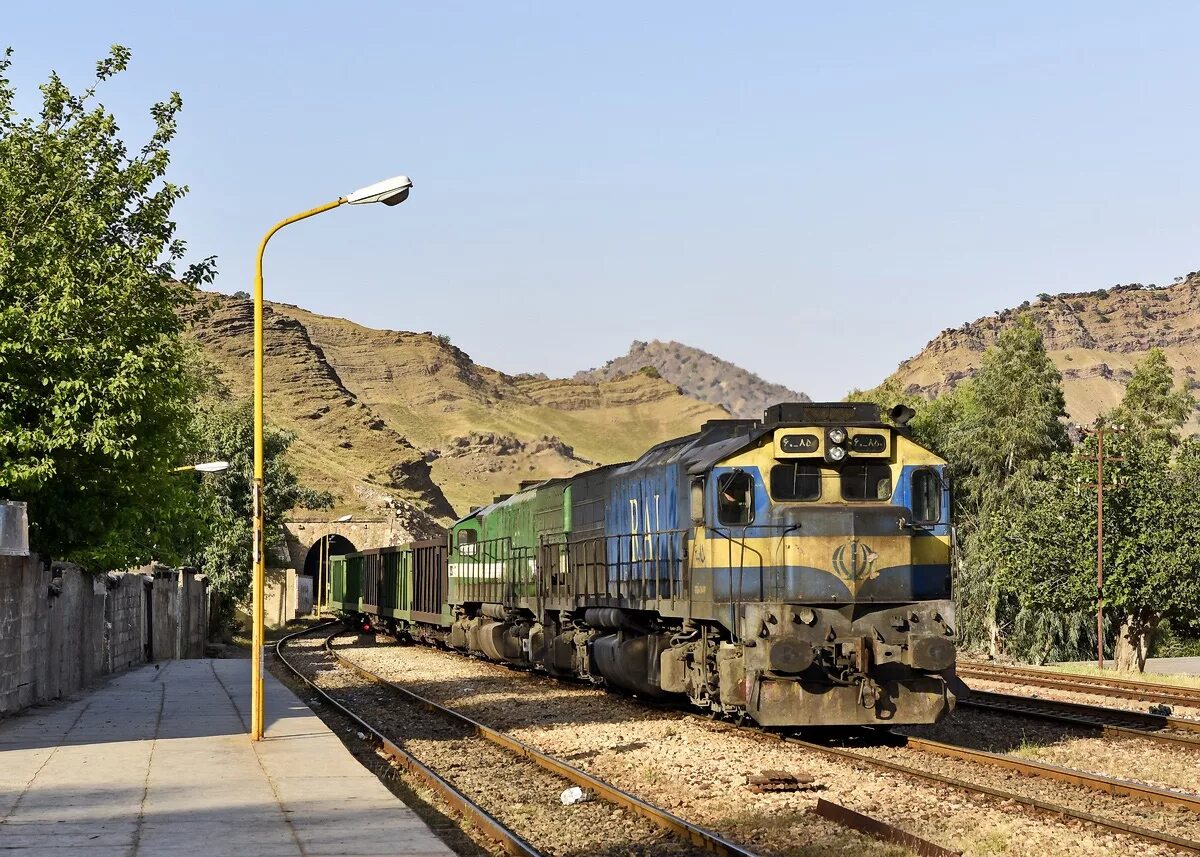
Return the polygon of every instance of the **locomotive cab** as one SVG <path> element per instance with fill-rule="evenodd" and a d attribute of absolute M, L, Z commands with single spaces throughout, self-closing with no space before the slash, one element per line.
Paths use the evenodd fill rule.
<path fill-rule="evenodd" d="M 876 405 L 781 405 L 769 410 L 761 434 L 693 476 L 693 523 L 693 588 L 711 596 L 714 615 L 730 632 L 718 670 L 720 693 L 710 704 L 751 716 L 763 725 L 926 723 L 938 720 L 955 702 L 942 675 L 953 667 L 955 653 L 950 578 L 949 486 L 944 462 L 912 441 L 904 427 L 881 422 Z"/>

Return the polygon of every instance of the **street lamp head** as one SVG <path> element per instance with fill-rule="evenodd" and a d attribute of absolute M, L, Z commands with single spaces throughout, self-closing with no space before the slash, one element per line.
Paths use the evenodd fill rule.
<path fill-rule="evenodd" d="M 230 467 L 229 463 L 225 461 L 214 461 L 191 465 L 185 465 L 173 468 L 173 472 L 185 472 L 192 471 L 204 473 L 213 473 L 225 471 Z"/>
<path fill-rule="evenodd" d="M 396 176 L 359 189 L 344 197 L 349 204 L 362 204 L 380 202 L 390 206 L 396 205 L 407 199 L 412 186 L 411 180 L 406 176 Z"/>

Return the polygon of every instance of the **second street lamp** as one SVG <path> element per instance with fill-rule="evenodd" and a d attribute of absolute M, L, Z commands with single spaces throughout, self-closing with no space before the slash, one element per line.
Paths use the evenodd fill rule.
<path fill-rule="evenodd" d="M 253 540 L 252 625 L 251 739 L 261 740 L 264 733 L 264 694 L 263 671 L 265 576 L 265 525 L 263 499 L 264 462 L 264 393 L 263 378 L 264 356 L 263 258 L 267 244 L 273 235 L 285 226 L 346 204 L 362 204 L 380 202 L 392 207 L 406 200 L 413 184 L 407 176 L 396 176 L 359 189 L 337 199 L 280 221 L 266 233 L 259 246 L 257 257 L 254 296 L 254 445 Z"/>

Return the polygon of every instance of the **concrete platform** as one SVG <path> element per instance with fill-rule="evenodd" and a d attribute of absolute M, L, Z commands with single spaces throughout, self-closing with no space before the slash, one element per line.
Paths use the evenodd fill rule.
<path fill-rule="evenodd" d="M 1146 672 L 1165 674 L 1188 675 L 1200 675 L 1200 657 L 1177 657 L 1173 658 L 1148 658 L 1145 667 Z"/>
<path fill-rule="evenodd" d="M 1149 673 L 1200 676 L 1200 657 L 1175 657 L 1173 658 L 1147 658 L 1145 665 L 1145 673 Z M 1095 660 L 1084 662 L 1069 662 L 1073 665 L 1094 666 Z M 1106 669 L 1111 670 L 1115 669 L 1115 662 L 1110 659 L 1105 661 Z"/>
<path fill-rule="evenodd" d="M 187 660 L 147 666 L 118 677 L 89 696 L 0 722 L 0 854 L 43 855 L 47 857 L 293 857 L 331 857 L 335 855 L 451 855 L 450 851 L 413 812 L 352 757 L 341 742 L 307 706 L 268 673 L 266 680 L 266 740 L 253 744 L 246 735 L 250 665 L 248 660 Z"/>

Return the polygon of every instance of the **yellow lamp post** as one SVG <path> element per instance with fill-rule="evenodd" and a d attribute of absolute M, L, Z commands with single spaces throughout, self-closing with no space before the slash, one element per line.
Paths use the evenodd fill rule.
<path fill-rule="evenodd" d="M 394 207 L 408 197 L 413 183 L 405 176 L 397 176 L 360 189 L 330 202 L 282 220 L 269 230 L 260 243 L 257 256 L 254 298 L 254 443 L 253 542 L 252 623 L 251 737 L 255 741 L 264 738 L 264 693 L 263 670 L 265 574 L 263 485 L 264 477 L 264 439 L 263 370 L 264 362 L 263 317 L 263 258 L 267 243 L 276 232 L 288 225 L 346 204 L 362 204 L 378 202 Z"/>

